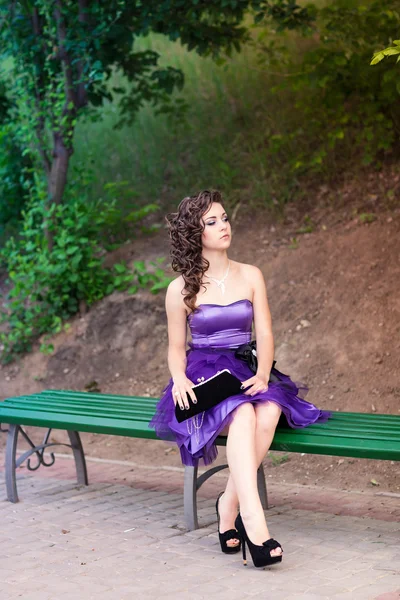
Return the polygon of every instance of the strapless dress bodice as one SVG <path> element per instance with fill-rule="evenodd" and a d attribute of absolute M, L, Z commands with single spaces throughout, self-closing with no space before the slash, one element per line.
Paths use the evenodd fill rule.
<path fill-rule="evenodd" d="M 251 301 L 247 299 L 242 299 L 227 305 L 213 304 L 200 304 L 195 311 L 190 314 L 187 318 L 192 337 L 191 347 L 195 349 L 206 348 L 236 348 L 242 344 L 247 343 L 251 340 L 253 315 L 253 305 Z"/>

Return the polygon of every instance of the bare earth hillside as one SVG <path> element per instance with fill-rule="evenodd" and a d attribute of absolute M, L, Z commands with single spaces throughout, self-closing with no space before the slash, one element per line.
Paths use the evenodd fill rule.
<path fill-rule="evenodd" d="M 229 257 L 259 266 L 266 278 L 275 339 L 277 367 L 295 380 L 306 382 L 310 389 L 307 399 L 326 409 L 400 414 L 400 208 L 380 201 L 367 187 L 364 200 L 350 205 L 348 198 L 351 190 L 341 189 L 340 202 L 333 205 L 323 189 L 314 206 L 288 207 L 283 222 L 277 223 L 262 213 L 242 215 L 240 209 L 233 223 L 233 239 Z M 166 361 L 167 333 L 163 293 L 156 296 L 143 292 L 135 296 L 117 293 L 98 303 L 85 315 L 72 318 L 70 331 L 54 337 L 55 353 L 46 357 L 37 350 L 14 363 L 0 368 L 0 399 L 50 388 L 83 390 L 95 381 L 102 392 L 158 396 L 169 378 Z M 364 489 L 378 484 L 377 491 L 400 492 L 400 467 L 389 461 L 374 461 L 332 457 L 273 454 L 266 459 L 268 476 L 280 481 L 327 485 L 332 487 Z M 179 455 L 173 445 L 163 442 L 83 434 L 83 442 L 88 456 L 127 460 L 143 464 L 180 465 Z M 168 255 L 167 235 L 164 231 L 150 238 L 139 239 L 117 250 L 118 258 L 151 260 L 157 256 Z M 304 235 L 295 232 L 303 223 L 306 210 L 314 225 L 314 230 Z M 376 219 L 367 224 L 361 215 L 366 212 L 376 214 Z M 63 440 L 63 434 L 55 430 L 52 439 Z M 6 434 L 0 434 L 0 447 L 4 446 Z M 224 449 L 217 460 L 224 463 Z"/>

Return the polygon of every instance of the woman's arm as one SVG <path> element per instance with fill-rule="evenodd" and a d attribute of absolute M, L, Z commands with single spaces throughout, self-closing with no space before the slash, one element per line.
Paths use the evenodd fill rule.
<path fill-rule="evenodd" d="M 186 365 L 186 350 L 187 328 L 186 319 L 187 315 L 183 301 L 183 297 L 181 293 L 182 286 L 180 277 L 169 284 L 167 290 L 165 303 L 168 323 L 168 366 L 173 379 L 178 376 L 185 375 Z"/>
<path fill-rule="evenodd" d="M 263 275 L 259 268 L 251 265 L 246 265 L 246 276 L 253 290 L 253 309 L 256 339 L 257 345 L 257 360 L 258 366 L 256 374 L 244 382 L 242 382 L 243 387 L 252 386 L 243 393 L 252 396 L 259 392 L 265 392 L 268 388 L 268 383 L 274 355 L 274 342 L 272 330 L 271 316 L 268 303 L 266 287 Z"/>
<path fill-rule="evenodd" d="M 186 354 L 187 324 L 186 320 L 187 316 L 182 294 L 183 284 L 183 279 L 180 277 L 170 283 L 167 289 L 166 299 L 165 303 L 168 323 L 168 366 L 174 383 L 172 391 L 174 402 L 179 404 L 180 408 L 189 408 L 187 393 L 189 394 L 193 402 L 197 402 L 196 397 L 192 389 L 194 384 L 186 377 L 186 367 L 187 363 Z"/>
<path fill-rule="evenodd" d="M 272 321 L 268 301 L 266 286 L 263 274 L 258 267 L 252 266 L 253 298 L 254 319 L 257 348 L 257 357 L 258 365 L 257 374 L 266 377 L 268 382 L 274 356 L 274 341 L 272 329 Z"/>

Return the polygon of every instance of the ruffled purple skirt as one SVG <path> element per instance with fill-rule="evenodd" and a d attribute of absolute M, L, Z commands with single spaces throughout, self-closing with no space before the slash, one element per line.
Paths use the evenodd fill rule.
<path fill-rule="evenodd" d="M 175 441 L 179 447 L 183 465 L 197 466 L 201 459 L 206 466 L 215 460 L 218 453 L 215 441 L 218 436 L 232 420 L 236 408 L 246 402 L 256 403 L 271 402 L 278 404 L 289 426 L 296 428 L 302 428 L 313 423 L 326 421 L 330 416 L 330 412 L 321 410 L 304 399 L 309 389 L 304 384 L 292 381 L 290 377 L 273 368 L 272 373 L 280 380 L 269 383 L 268 391 L 250 397 L 243 393 L 230 397 L 195 418 L 178 423 L 175 416 L 175 406 L 172 394 L 173 382 L 171 378 L 163 391 L 154 416 L 150 423 L 150 427 L 155 429 L 157 436 L 161 439 Z M 248 379 L 254 375 L 245 361 L 235 358 L 232 349 L 213 348 L 201 349 L 190 347 L 187 353 L 186 375 L 195 384 L 199 377 L 208 378 L 225 368 L 242 381 Z"/>

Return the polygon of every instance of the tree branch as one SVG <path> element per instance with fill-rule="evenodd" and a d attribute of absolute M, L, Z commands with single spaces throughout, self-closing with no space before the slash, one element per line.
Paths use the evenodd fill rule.
<path fill-rule="evenodd" d="M 77 108 L 81 108 L 87 105 L 88 100 L 85 82 L 83 80 L 84 68 L 83 57 L 78 61 L 77 66 L 78 81 L 77 84 Z M 89 22 L 87 9 L 88 9 L 88 0 L 78 0 L 79 11 L 78 18 L 79 22 L 83 25 Z"/>
<path fill-rule="evenodd" d="M 51 168 L 51 164 L 50 159 L 46 150 L 46 145 L 44 133 L 45 131 L 45 120 L 41 104 L 44 99 L 43 86 L 44 88 L 43 75 L 43 70 L 40 68 L 39 59 L 40 58 L 36 57 L 37 71 L 38 75 L 34 77 L 34 87 L 35 91 L 34 95 L 34 99 L 37 116 L 36 134 L 39 142 L 38 147 L 45 171 L 47 176 L 49 176 Z M 34 34 L 39 45 L 42 44 L 42 29 L 37 8 L 34 8 L 32 15 L 32 26 Z"/>
<path fill-rule="evenodd" d="M 69 104 L 71 101 L 75 109 L 76 107 L 76 97 L 73 78 L 73 71 L 70 57 L 65 48 L 66 32 L 65 23 L 62 14 L 62 4 L 61 0 L 56 0 L 55 3 L 54 13 L 57 26 L 57 31 L 59 42 L 59 56 L 61 60 L 65 79 L 66 104 L 65 111 L 69 111 Z"/>

